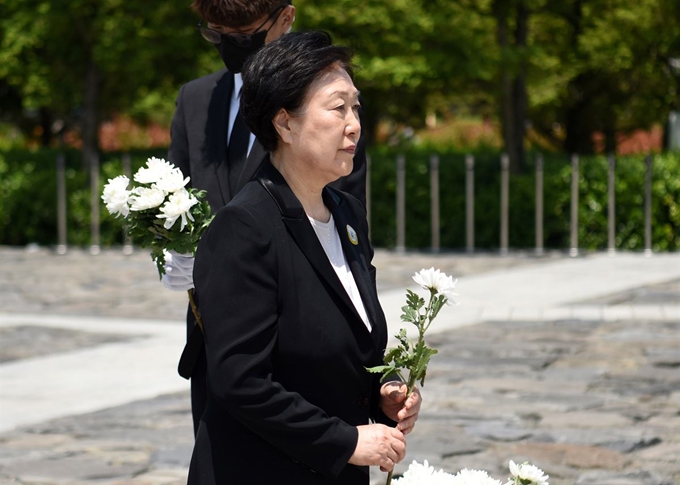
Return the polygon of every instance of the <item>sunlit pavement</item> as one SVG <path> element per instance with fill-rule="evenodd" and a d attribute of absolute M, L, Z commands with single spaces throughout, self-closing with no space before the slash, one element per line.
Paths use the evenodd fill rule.
<path fill-rule="evenodd" d="M 457 277 L 458 306 L 444 308 L 431 328 L 431 343 L 441 351 L 433 359 L 424 390 L 425 404 L 417 430 L 409 437 L 408 455 L 396 472 L 402 471 L 411 459 L 424 460 L 453 473 L 463 467 L 484 469 L 500 480 L 507 478 L 507 460 L 532 461 L 551 475 L 551 483 L 628 484 L 677 483 L 680 477 L 680 375 L 680 254 L 591 254 L 573 259 L 556 253 L 538 259 L 522 252 L 502 258 L 491 254 L 398 254 L 379 250 L 376 255 L 380 298 L 393 334 L 402 326 L 399 318 L 406 285 L 417 290 L 409 276 L 423 267 L 435 266 Z M 192 444 L 187 383 L 176 374 L 177 359 L 183 345 L 186 296 L 163 289 L 147 254 L 139 251 L 129 257 L 114 249 L 95 256 L 76 249 L 61 257 L 45 250 L 0 249 L 0 481 L 11 483 L 184 483 Z M 373 471 L 374 482 L 381 481 L 381 473 Z"/>

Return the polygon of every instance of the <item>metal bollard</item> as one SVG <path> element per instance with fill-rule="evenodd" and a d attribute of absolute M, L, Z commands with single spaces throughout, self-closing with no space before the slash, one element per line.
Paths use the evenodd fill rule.
<path fill-rule="evenodd" d="M 397 156 L 397 192 L 396 197 L 397 211 L 397 218 L 396 222 L 397 226 L 397 231 L 396 252 L 405 252 L 405 157 L 402 153 Z"/>
<path fill-rule="evenodd" d="M 646 168 L 645 191 L 645 207 L 644 211 L 645 215 L 645 248 L 644 253 L 646 257 L 650 257 L 652 254 L 652 239 L 651 224 L 652 202 L 652 156 L 648 154 L 645 160 Z"/>
<path fill-rule="evenodd" d="M 543 232 L 543 188 L 544 166 L 543 154 L 539 153 L 536 158 L 536 173 L 535 202 L 536 206 L 535 223 L 535 252 L 538 257 L 544 254 Z"/>
<path fill-rule="evenodd" d="M 100 205 L 99 182 L 99 161 L 98 154 L 94 154 L 90 162 L 91 196 L 91 240 L 90 253 L 96 255 L 100 253 Z"/>
<path fill-rule="evenodd" d="M 67 211 L 66 188 L 65 165 L 65 155 L 61 153 L 57 155 L 56 161 L 57 181 L 57 216 L 58 244 L 56 250 L 57 254 L 64 255 L 67 251 Z"/>
<path fill-rule="evenodd" d="M 578 189 L 579 167 L 579 158 L 577 154 L 573 154 L 571 158 L 572 169 L 571 192 L 571 223 L 570 225 L 571 235 L 570 256 L 574 257 L 578 255 L 578 205 L 579 193 Z"/>
<path fill-rule="evenodd" d="M 500 252 L 501 256 L 506 256 L 508 253 L 508 231 L 509 219 L 508 215 L 509 201 L 509 159 L 508 155 L 504 153 L 501 157 L 501 202 L 500 241 Z"/>
<path fill-rule="evenodd" d="M 433 153 L 430 158 L 430 188 L 431 210 L 431 249 L 433 253 L 438 253 L 440 250 L 440 209 L 439 186 L 439 156 Z"/>
<path fill-rule="evenodd" d="M 473 155 L 469 154 L 465 156 L 466 170 L 466 251 L 470 253 L 474 252 L 474 159 Z"/>
<path fill-rule="evenodd" d="M 609 154 L 608 159 L 608 252 L 609 256 L 613 256 L 616 252 L 615 247 L 615 158 L 614 154 Z"/>

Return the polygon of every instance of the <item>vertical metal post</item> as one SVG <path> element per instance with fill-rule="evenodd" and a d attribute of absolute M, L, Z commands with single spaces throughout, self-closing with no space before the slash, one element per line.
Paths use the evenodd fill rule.
<path fill-rule="evenodd" d="M 91 198 L 91 240 L 90 253 L 94 255 L 99 254 L 100 250 L 100 205 L 99 182 L 99 161 L 98 154 L 94 154 L 90 162 Z"/>
<path fill-rule="evenodd" d="M 535 249 L 536 255 L 540 256 L 544 253 L 543 240 L 543 189 L 544 167 L 544 161 L 543 156 L 540 152 L 536 158 L 536 172 L 535 203 L 536 207 L 535 220 Z"/>
<path fill-rule="evenodd" d="M 609 154 L 608 159 L 608 254 L 612 257 L 615 253 L 615 158 L 614 154 Z"/>
<path fill-rule="evenodd" d="M 56 160 L 57 182 L 57 222 L 58 236 L 57 253 L 61 255 L 66 254 L 67 250 L 67 213 L 66 188 L 65 165 L 65 156 L 63 153 L 59 153 Z"/>
<path fill-rule="evenodd" d="M 571 160 L 572 168 L 571 191 L 571 225 L 570 223 L 571 233 L 570 256 L 574 257 L 578 255 L 578 214 L 579 192 L 578 188 L 579 172 L 579 158 L 577 154 L 572 154 Z"/>
<path fill-rule="evenodd" d="M 466 251 L 470 253 L 474 252 L 474 183 L 474 159 L 473 155 L 469 154 L 465 156 L 466 170 Z"/>
<path fill-rule="evenodd" d="M 440 250 L 440 220 L 439 175 L 439 156 L 433 153 L 430 158 L 430 188 L 431 210 L 431 249 L 433 253 L 438 253 Z"/>
<path fill-rule="evenodd" d="M 371 223 L 371 161 L 371 157 L 367 152 L 366 157 L 366 207 L 367 221 L 369 229 L 369 233 L 370 235 Z"/>
<path fill-rule="evenodd" d="M 128 235 L 127 226 L 123 228 L 124 234 L 123 254 L 127 255 L 131 255 L 133 253 L 133 249 L 132 238 Z M 129 178 L 127 179 L 131 179 L 131 158 L 129 153 L 124 153 L 122 156 L 123 174 Z"/>
<path fill-rule="evenodd" d="M 397 156 L 397 231 L 396 252 L 405 252 L 405 157 L 402 153 Z"/>
<path fill-rule="evenodd" d="M 651 230 L 652 196 L 652 156 L 648 154 L 645 160 L 646 166 L 645 193 L 645 207 L 644 211 L 645 215 L 645 249 L 644 254 L 648 257 L 652 255 L 652 234 Z"/>
<path fill-rule="evenodd" d="M 509 203 L 509 159 L 508 155 L 504 153 L 501 157 L 501 199 L 500 250 L 500 254 L 505 257 L 508 253 L 508 231 L 509 219 L 508 215 Z"/>

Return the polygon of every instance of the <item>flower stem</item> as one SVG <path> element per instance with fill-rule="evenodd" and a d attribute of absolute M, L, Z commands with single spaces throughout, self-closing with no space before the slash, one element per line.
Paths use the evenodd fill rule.
<path fill-rule="evenodd" d="M 431 317 L 433 305 L 435 300 L 436 291 L 431 289 L 430 292 L 430 298 L 424 315 L 419 315 L 417 326 L 418 330 L 418 339 L 416 347 L 424 341 L 424 334 L 432 322 L 433 318 Z M 406 399 L 408 399 L 414 390 L 416 382 L 416 376 L 413 371 L 415 369 L 409 369 L 409 377 L 407 383 Z M 386 485 L 391 485 L 393 470 L 391 470 L 387 476 Z"/>
<path fill-rule="evenodd" d="M 423 338 L 424 334 L 429 328 L 432 322 L 431 312 L 435 297 L 436 292 L 430 289 L 430 297 L 426 311 L 426 315 L 429 321 L 426 326 L 424 321 L 422 327 L 419 328 L 420 332 L 419 339 Z"/>
<path fill-rule="evenodd" d="M 188 294 L 191 308 L 195 318 L 197 324 L 202 332 L 203 332 L 203 327 L 201 318 L 200 313 L 193 297 L 194 291 L 193 287 L 192 288 L 188 290 Z"/>
<path fill-rule="evenodd" d="M 415 386 L 416 381 L 415 380 L 415 376 L 412 374 L 410 374 L 409 377 L 407 384 L 407 388 L 406 399 L 408 399 L 412 393 Z M 393 470 L 391 470 L 388 474 L 386 482 L 386 485 L 390 485 L 391 483 L 392 478 L 393 474 Z"/>

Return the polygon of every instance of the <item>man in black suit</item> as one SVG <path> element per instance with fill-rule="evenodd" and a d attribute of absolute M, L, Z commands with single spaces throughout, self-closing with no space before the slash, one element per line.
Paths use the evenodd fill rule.
<path fill-rule="evenodd" d="M 242 83 L 240 73 L 245 59 L 264 45 L 280 37 L 290 30 L 295 18 L 295 7 L 287 0 L 193 0 L 192 8 L 202 17 L 198 30 L 206 40 L 214 45 L 226 65 L 225 69 L 189 82 L 180 89 L 171 129 L 171 142 L 168 157 L 170 162 L 179 167 L 186 176 L 190 177 L 189 186 L 207 191 L 207 199 L 214 212 L 226 205 L 253 176 L 267 154 L 262 146 L 248 130 L 239 114 L 239 96 Z M 202 333 L 195 323 L 191 310 L 187 312 L 187 344 L 180 360 L 179 374 L 191 379 L 192 414 L 195 434 L 206 404 L 206 368 Z M 163 285 L 175 291 L 187 291 L 194 287 L 192 274 L 194 259 L 189 255 L 168 253 Z M 365 205 L 365 185 L 366 175 L 365 148 L 362 138 L 358 145 L 351 174 L 336 182 L 331 186 L 351 193 Z"/>

